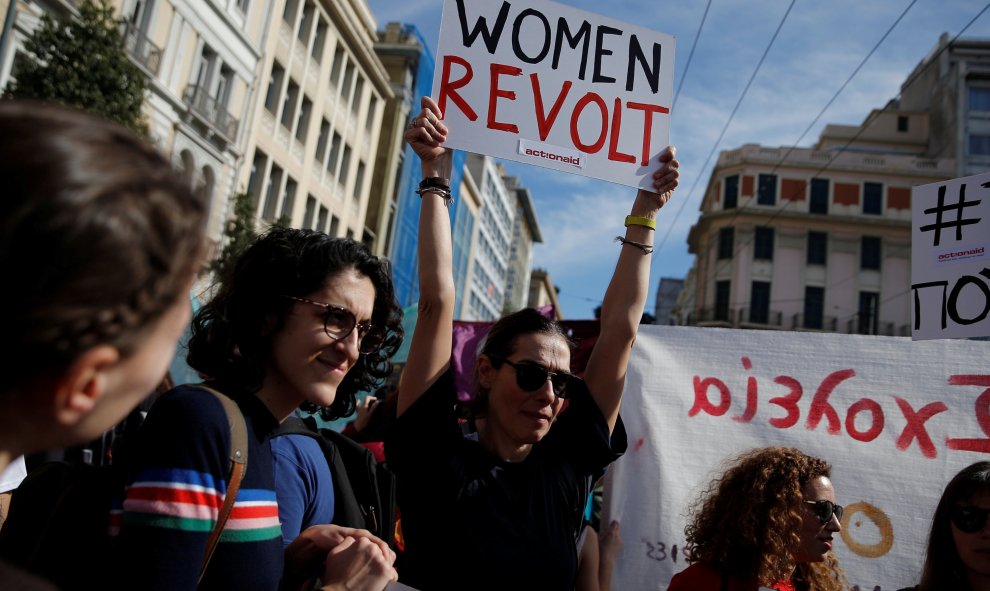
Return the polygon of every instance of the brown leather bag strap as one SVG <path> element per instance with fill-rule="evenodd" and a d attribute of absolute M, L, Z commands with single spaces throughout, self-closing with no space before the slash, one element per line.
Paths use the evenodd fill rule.
<path fill-rule="evenodd" d="M 234 505 L 247 466 L 248 454 L 246 425 L 242 414 L 236 403 L 232 399 L 218 391 L 204 384 L 196 384 L 192 386 L 211 392 L 222 404 L 226 414 L 231 434 L 231 446 L 230 451 L 231 471 L 224 500 L 217 517 L 217 521 L 208 540 L 200 571 L 198 582 L 202 580 L 212 556 L 219 542 L 221 534 Z"/>

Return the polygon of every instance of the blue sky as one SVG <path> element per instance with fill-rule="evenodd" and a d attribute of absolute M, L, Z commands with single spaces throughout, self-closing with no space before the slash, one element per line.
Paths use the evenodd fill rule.
<path fill-rule="evenodd" d="M 697 218 L 701 199 L 718 152 L 752 142 L 767 146 L 811 146 L 826 123 L 858 124 L 875 108 L 881 108 L 899 93 L 901 83 L 934 46 L 943 31 L 954 37 L 988 5 L 982 0 L 797 0 L 711 159 L 705 162 L 792 0 L 713 0 L 699 36 L 698 32 L 708 1 L 622 0 L 566 0 L 560 3 L 673 35 L 677 40 L 675 88 L 678 98 L 671 116 L 671 142 L 677 146 L 682 168 L 681 187 L 659 217 L 656 244 L 664 244 L 654 252 L 647 312 L 654 309 L 657 283 L 661 277 L 683 278 L 693 264 L 685 239 Z M 544 239 L 534 250 L 534 265 L 547 269 L 560 289 L 560 302 L 567 319 L 591 318 L 604 293 L 619 249 L 612 239 L 623 231 L 622 224 L 634 194 L 632 188 L 506 161 L 507 168 L 531 190 Z M 415 24 L 435 50 L 444 0 L 368 0 L 380 28 L 392 21 Z M 906 14 L 803 139 L 805 130 L 906 8 Z M 988 9 L 966 29 L 962 37 L 990 37 L 990 13 Z M 685 66 L 697 36 L 697 45 L 685 78 Z"/>

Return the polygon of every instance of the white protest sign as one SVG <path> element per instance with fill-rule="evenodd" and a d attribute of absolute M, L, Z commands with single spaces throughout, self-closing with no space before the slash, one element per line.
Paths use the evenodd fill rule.
<path fill-rule="evenodd" d="M 833 547 L 852 584 L 863 590 L 891 590 L 917 584 L 934 508 L 946 483 L 964 466 L 990 458 L 990 342 L 943 340 L 916 342 L 903 338 L 797 332 L 757 331 L 642 325 L 632 355 L 621 412 L 629 437 L 629 451 L 611 467 L 605 494 L 603 521 L 619 519 L 623 544 L 614 569 L 613 589 L 665 589 L 673 575 L 687 566 L 684 554 L 686 514 L 712 477 L 721 473 L 728 460 L 749 449 L 773 445 L 791 446 L 830 461 L 837 500 L 846 509 Z"/>
<path fill-rule="evenodd" d="M 444 114 L 444 122 L 449 129 L 447 146 L 638 187 L 652 187 L 651 173 L 659 167 L 657 157 L 668 144 L 675 46 L 674 37 L 546 0 L 445 0 L 432 93 Z"/>
<path fill-rule="evenodd" d="M 913 339 L 958 338 L 990 336 L 990 173 L 914 187 L 912 191 L 912 249 Z"/>

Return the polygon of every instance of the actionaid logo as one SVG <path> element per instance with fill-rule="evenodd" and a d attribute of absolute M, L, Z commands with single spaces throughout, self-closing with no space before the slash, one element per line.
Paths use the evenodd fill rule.
<path fill-rule="evenodd" d="M 585 159 L 579 152 L 556 146 L 552 146 L 520 139 L 518 143 L 518 154 L 547 161 L 570 165 L 579 168 L 585 167 Z"/>
<path fill-rule="evenodd" d="M 947 263 L 967 261 L 986 257 L 986 248 L 983 244 L 976 246 L 969 246 L 962 248 L 956 248 L 935 253 L 937 263 Z"/>

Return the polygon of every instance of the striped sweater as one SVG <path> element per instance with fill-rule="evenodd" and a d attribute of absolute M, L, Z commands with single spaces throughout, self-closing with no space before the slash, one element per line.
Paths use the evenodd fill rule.
<path fill-rule="evenodd" d="M 222 406 L 212 395 L 199 389 L 179 387 L 159 398 L 142 426 L 135 456 L 138 462 L 123 502 L 119 540 L 124 577 L 121 586 L 150 590 L 163 589 L 178 591 L 195 589 L 206 544 L 226 493 L 229 470 L 230 433 Z M 278 424 L 256 396 L 242 395 L 237 398 L 248 428 L 248 466 L 235 503 L 200 589 L 228 589 L 277 590 L 283 567 L 281 531 L 275 494 L 273 462 L 268 439 Z"/>

